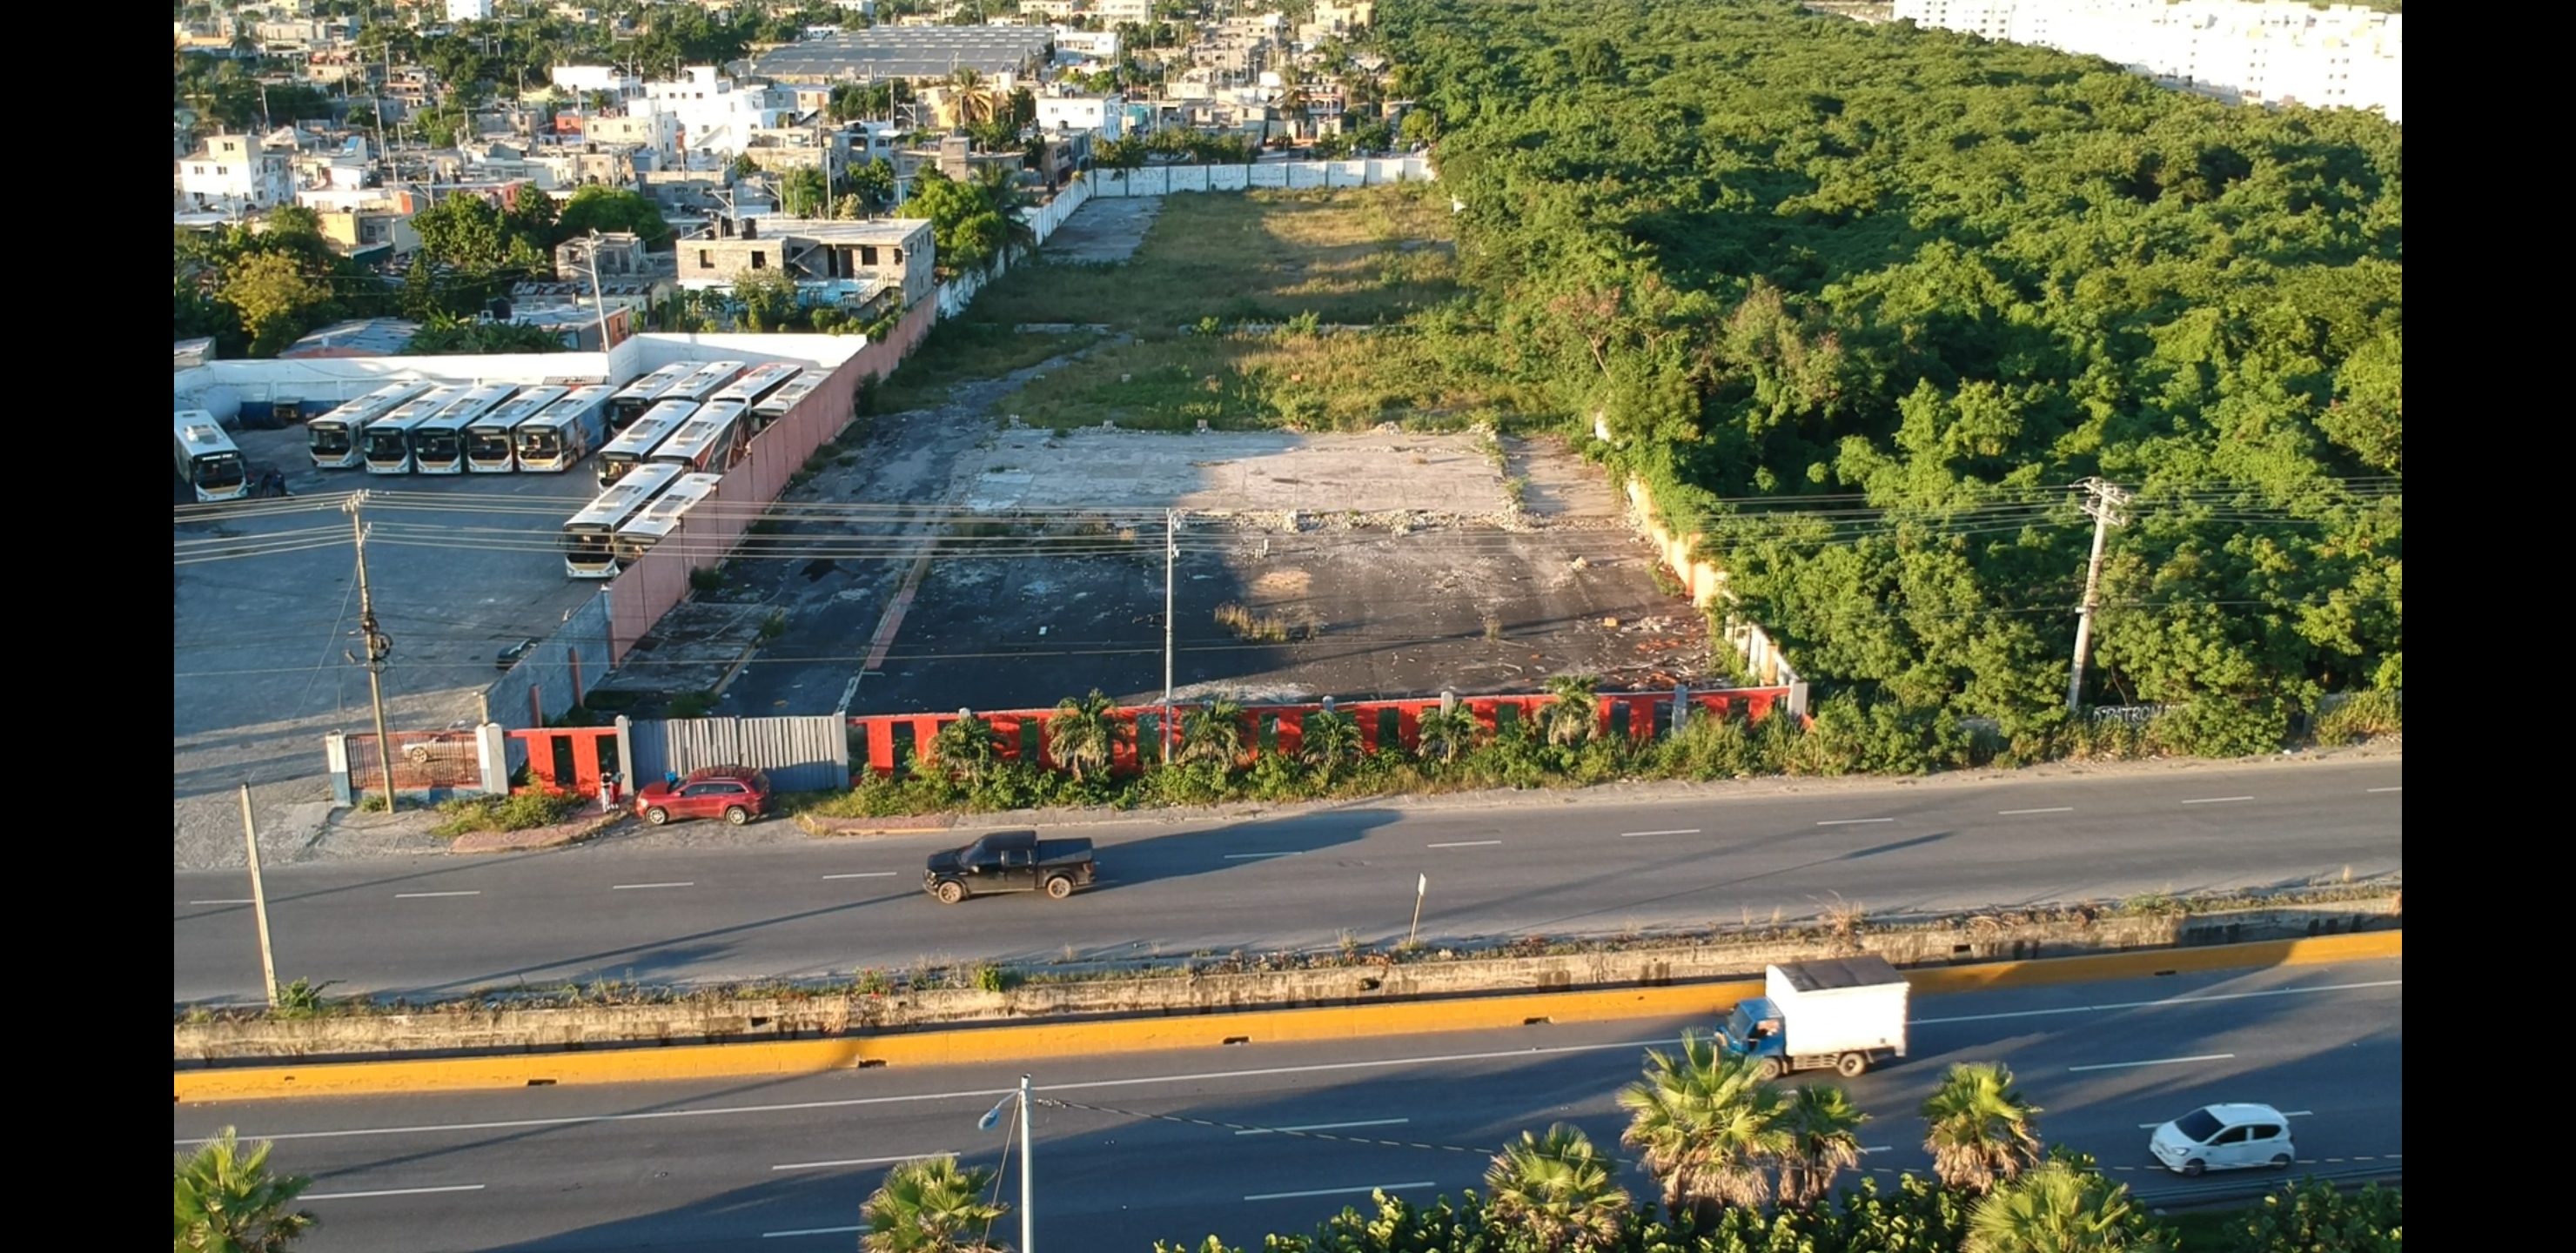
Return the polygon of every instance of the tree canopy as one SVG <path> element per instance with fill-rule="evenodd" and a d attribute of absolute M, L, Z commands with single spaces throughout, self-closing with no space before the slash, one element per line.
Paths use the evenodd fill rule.
<path fill-rule="evenodd" d="M 1877 717 L 1929 729 L 1934 710 L 2042 730 L 2059 716 L 2091 531 L 2070 485 L 2100 475 L 2135 494 L 2110 546 L 2089 699 L 2197 710 L 2206 747 L 2237 751 L 2276 742 L 2281 723 L 2332 690 L 2402 686 L 2402 129 L 2368 113 L 2230 106 L 2156 85 L 2102 61 L 1944 32 L 1810 15 L 1777 0 L 1390 0 L 1379 12 L 1400 89 L 1414 94 L 1460 217 L 1460 262 L 1505 360 L 1598 455 L 1646 481 L 1677 531 L 1702 531 L 1744 613 L 1768 627 L 1807 673 Z"/>

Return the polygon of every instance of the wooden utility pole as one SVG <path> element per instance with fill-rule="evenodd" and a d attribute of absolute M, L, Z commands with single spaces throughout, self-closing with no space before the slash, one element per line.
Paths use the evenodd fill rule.
<path fill-rule="evenodd" d="M 2095 523 L 2073 655 L 2067 699 L 2068 712 L 2079 712 L 2094 620 L 2099 607 L 2099 585 L 2108 529 L 2125 521 L 2124 509 L 2131 497 L 2127 491 L 2098 478 L 2088 479 L 2077 485 L 2088 493 L 2081 506 Z"/>

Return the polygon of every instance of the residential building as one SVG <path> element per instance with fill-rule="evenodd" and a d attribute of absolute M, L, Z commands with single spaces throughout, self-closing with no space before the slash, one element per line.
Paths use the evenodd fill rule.
<path fill-rule="evenodd" d="M 1120 139 L 1123 133 L 1122 97 L 1108 94 L 1065 93 L 1041 95 L 1036 98 L 1036 124 L 1043 132 L 1070 131 L 1087 132 L 1112 141 Z"/>
<path fill-rule="evenodd" d="M 452 23 L 489 20 L 492 15 L 492 0 L 446 0 L 445 7 L 447 20 Z"/>
<path fill-rule="evenodd" d="M 1051 28 L 1016 26 L 877 26 L 776 47 L 758 57 L 757 73 L 784 82 L 871 82 L 892 79 L 925 82 L 945 79 L 959 69 L 971 69 L 989 79 L 1007 75 L 1032 75 L 1052 61 L 1055 33 Z"/>
<path fill-rule="evenodd" d="M 357 23 L 355 17 L 324 17 L 259 21 L 252 30 L 263 51 L 271 54 L 296 53 L 337 47 L 354 40 Z"/>
<path fill-rule="evenodd" d="M 342 254 L 364 260 L 381 261 L 413 253 L 421 242 L 411 223 L 412 213 L 387 205 L 315 210 L 322 236 Z"/>
<path fill-rule="evenodd" d="M 1114 62 L 1119 57 L 1120 37 L 1116 29 L 1087 31 L 1057 26 L 1054 30 L 1057 63 L 1061 64 L 1069 62 L 1090 61 Z"/>
<path fill-rule="evenodd" d="M 924 219 L 888 218 L 851 221 L 773 217 L 725 222 L 718 237 L 679 242 L 679 285 L 692 288 L 727 286 L 742 275 L 768 270 L 781 270 L 805 284 L 821 284 L 836 290 L 844 303 L 870 312 L 910 306 L 935 294 L 934 252 L 931 223 Z"/>
<path fill-rule="evenodd" d="M 776 172 L 809 168 L 823 169 L 832 179 L 845 176 L 851 157 L 850 136 L 837 128 L 792 127 L 763 128 L 751 132 L 741 153 L 762 170 Z"/>
<path fill-rule="evenodd" d="M 375 318 L 339 322 L 310 332 L 276 355 L 282 359 L 293 359 L 396 356 L 421 329 L 418 323 L 392 318 Z"/>
<path fill-rule="evenodd" d="M 2235 102 L 2375 109 L 2392 121 L 2402 121 L 2402 15 L 2344 5 L 2318 9 L 2296 0 L 1945 0 L 1895 0 L 1894 17 L 1926 26 L 2103 57 L 2164 84 Z"/>
<path fill-rule="evenodd" d="M 586 280 L 595 273 L 601 280 L 649 278 L 660 272 L 655 259 L 642 237 L 626 232 L 610 232 L 570 239 L 556 246 L 554 257 L 555 275 L 560 280 Z"/>
<path fill-rule="evenodd" d="M 1030 17 L 1041 17 L 1058 20 L 1069 19 L 1088 10 L 1086 0 L 1019 0 L 1018 10 L 1022 15 Z"/>
<path fill-rule="evenodd" d="M 197 209 L 231 212 L 263 210 L 294 201 L 294 183 L 288 154 L 269 152 L 256 137 L 244 134 L 210 135 L 201 147 L 178 162 L 177 181 L 182 200 Z"/>
<path fill-rule="evenodd" d="M 630 106 L 629 114 L 654 113 L 671 115 L 676 122 L 680 149 L 727 157 L 745 148 L 752 130 L 784 126 L 792 119 L 793 93 L 764 84 L 738 83 L 713 66 L 686 66 L 678 79 L 645 83 L 643 99 Z"/>
<path fill-rule="evenodd" d="M 668 155 L 677 153 L 680 135 L 680 121 L 674 113 L 654 113 L 591 116 L 582 119 L 582 133 L 585 140 L 603 145 L 621 145 L 645 149 Z"/>
<path fill-rule="evenodd" d="M 1092 0 L 1091 11 L 1106 26 L 1112 27 L 1123 24 L 1145 25 L 1152 23 L 1154 0 Z"/>
<path fill-rule="evenodd" d="M 605 92 L 613 99 L 623 99 L 637 88 L 638 84 L 627 77 L 622 67 L 607 65 L 557 65 L 549 70 L 549 79 L 552 85 L 575 97 L 582 97 L 594 92 Z"/>

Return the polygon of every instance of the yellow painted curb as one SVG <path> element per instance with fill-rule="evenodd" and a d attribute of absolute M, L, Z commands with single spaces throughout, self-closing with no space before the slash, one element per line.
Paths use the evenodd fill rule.
<path fill-rule="evenodd" d="M 323 1095 L 367 1095 L 781 1075 L 881 1066 L 928 1067 L 1261 1043 L 1310 1042 L 1534 1025 L 1664 1018 L 1712 1018 L 1762 989 L 1759 980 L 1677 986 L 1527 994 L 1345 1007 L 1244 1011 L 1097 1022 L 1010 1025 L 854 1038 L 315 1065 L 183 1070 L 174 1072 L 174 1100 L 204 1102 Z M 2208 971 L 2402 957 L 2402 930 L 2309 939 L 2108 954 L 1908 971 L 1914 990 L 1927 995 Z"/>

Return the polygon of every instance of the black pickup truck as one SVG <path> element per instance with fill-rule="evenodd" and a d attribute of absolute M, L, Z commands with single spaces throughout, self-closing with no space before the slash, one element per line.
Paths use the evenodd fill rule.
<path fill-rule="evenodd" d="M 929 855 L 924 880 L 925 891 L 944 904 L 954 904 L 976 894 L 1042 890 L 1051 898 L 1062 899 L 1094 881 L 1096 870 L 1092 841 L 1085 839 L 1040 840 L 1032 829 L 990 832 L 963 847 Z"/>

